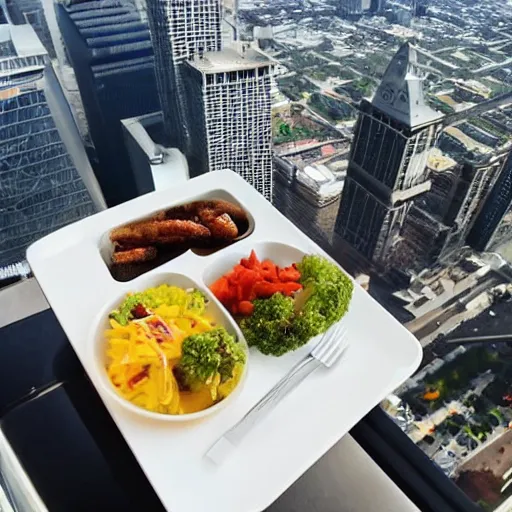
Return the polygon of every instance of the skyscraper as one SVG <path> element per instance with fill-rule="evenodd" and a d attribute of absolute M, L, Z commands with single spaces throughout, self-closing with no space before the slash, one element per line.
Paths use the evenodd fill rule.
<path fill-rule="evenodd" d="M 358 17 L 362 15 L 364 11 L 370 10 L 370 0 L 340 0 L 338 6 L 338 11 L 342 17 Z"/>
<path fill-rule="evenodd" d="M 429 0 L 416 0 L 415 5 L 415 15 L 418 16 L 425 16 L 427 13 L 429 4 Z"/>
<path fill-rule="evenodd" d="M 272 151 L 271 88 L 273 63 L 264 55 L 254 48 L 242 43 L 237 43 L 219 52 L 208 52 L 186 63 L 184 77 L 189 103 L 189 111 L 191 146 L 194 165 L 190 165 L 191 176 L 203 172 L 230 169 L 236 172 L 250 183 L 269 200 L 272 201 Z"/>
<path fill-rule="evenodd" d="M 451 226 L 450 220 L 454 215 L 451 208 L 456 201 L 457 193 L 460 189 L 462 166 L 439 151 L 436 154 L 431 154 L 427 166 L 429 170 L 430 190 L 416 198 L 408 212 L 401 233 L 400 252 L 402 256 L 396 266 L 402 270 L 419 271 L 434 264 L 442 258 L 446 249 L 447 241 Z"/>
<path fill-rule="evenodd" d="M 386 0 L 371 0 L 370 11 L 373 13 L 380 13 L 384 11 L 386 4 Z"/>
<path fill-rule="evenodd" d="M 475 222 L 476 218 L 494 186 L 503 166 L 504 158 L 494 156 L 479 162 L 466 162 L 440 172 L 431 170 L 430 175 L 432 189 L 415 201 L 408 214 L 402 233 L 403 244 L 401 248 L 406 247 L 410 250 L 410 268 L 419 271 L 436 263 L 457 255 L 462 247 L 467 244 L 467 237 Z"/>
<path fill-rule="evenodd" d="M 491 192 L 488 196 L 473 226 L 468 238 L 468 243 L 478 250 L 482 250 L 499 251 L 504 244 L 509 243 L 512 237 L 512 151 L 509 146 L 507 151 L 503 151 L 492 159 L 493 164 L 498 167 L 499 175 L 497 180 Z"/>
<path fill-rule="evenodd" d="M 453 213 L 453 219 L 451 219 L 452 229 L 446 241 L 446 254 L 452 253 L 465 245 L 468 236 L 482 208 L 501 173 L 504 161 L 503 157 L 494 157 L 480 162 L 466 162 L 462 167 L 462 173 L 459 188 L 456 193 L 450 209 Z"/>
<path fill-rule="evenodd" d="M 180 149 L 189 157 L 189 129 L 187 120 L 186 101 L 187 92 L 183 84 L 182 73 L 184 63 L 195 56 L 207 52 L 220 51 L 222 38 L 221 30 L 222 0 L 147 0 L 149 22 L 155 55 L 157 83 L 164 117 L 164 122 L 169 144 Z"/>
<path fill-rule="evenodd" d="M 30 25 L 18 25 L 0 24 L 0 133 L 0 258 L 0 268 L 19 262 L 24 259 L 27 246 L 39 238 L 67 224 L 94 213 L 104 203 L 93 175 L 71 114 L 46 52 Z"/>
<path fill-rule="evenodd" d="M 413 199 L 428 190 L 431 186 L 426 167 L 427 159 L 442 126 L 443 115 L 428 107 L 424 100 L 422 84 L 417 67 L 417 53 L 413 46 L 406 42 L 398 51 L 392 60 L 372 101 L 363 100 L 352 144 L 348 171 L 336 224 L 336 231 L 365 258 L 372 263 L 385 266 L 395 244 L 399 241 L 400 231 Z"/>
<path fill-rule="evenodd" d="M 153 52 L 148 25 L 142 21 L 139 12 L 130 0 L 95 0 L 83 2 L 67 2 L 71 5 L 57 5 L 57 18 L 76 77 L 89 127 L 90 134 L 98 160 L 95 170 L 109 207 L 139 196 L 142 192 L 137 186 L 136 169 L 131 168 L 130 161 L 124 142 L 121 120 L 160 110 L 156 84 Z"/>

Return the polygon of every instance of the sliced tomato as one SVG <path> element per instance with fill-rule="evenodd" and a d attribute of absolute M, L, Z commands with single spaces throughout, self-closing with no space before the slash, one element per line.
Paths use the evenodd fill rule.
<path fill-rule="evenodd" d="M 254 309 L 254 305 L 249 301 L 241 301 L 238 305 L 238 312 L 242 315 L 246 316 L 250 316 L 253 313 Z"/>
<path fill-rule="evenodd" d="M 266 280 L 270 282 L 279 282 L 278 272 L 278 268 L 272 261 L 268 260 L 264 260 L 261 264 L 261 276 Z"/>
<path fill-rule="evenodd" d="M 299 271 L 295 268 L 291 266 L 279 270 L 279 280 L 282 282 L 296 282 L 300 280 L 301 275 Z"/>

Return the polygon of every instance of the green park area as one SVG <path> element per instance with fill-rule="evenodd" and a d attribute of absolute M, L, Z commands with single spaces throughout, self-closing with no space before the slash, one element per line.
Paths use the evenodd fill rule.
<path fill-rule="evenodd" d="M 333 89 L 339 94 L 349 95 L 354 102 L 360 102 L 364 98 L 368 98 L 372 96 L 376 89 L 376 82 L 371 79 L 367 77 L 359 77 L 351 82 L 340 86 Z"/>
<path fill-rule="evenodd" d="M 273 122 L 273 140 L 275 145 L 309 139 L 315 139 L 319 141 L 323 141 L 333 137 L 335 134 L 325 127 L 309 119 L 302 117 L 302 115 L 296 113 L 291 116 L 286 116 L 282 117 L 279 115 L 275 116 Z"/>
<path fill-rule="evenodd" d="M 496 127 L 493 123 L 481 117 L 474 117 L 469 119 L 469 123 L 493 135 L 499 139 L 499 144 L 501 145 L 506 143 L 510 139 L 507 133 L 503 131 Z"/>
<path fill-rule="evenodd" d="M 280 91 L 288 98 L 294 101 L 299 101 L 304 98 L 304 95 L 311 94 L 319 90 L 318 88 L 305 78 L 295 75 L 288 77 L 278 79 L 277 84 Z"/>
<path fill-rule="evenodd" d="M 451 400 L 459 399 L 464 392 L 469 390 L 470 382 L 478 376 L 489 370 L 496 374 L 500 374 L 507 369 L 508 365 L 502 360 L 496 352 L 488 350 L 484 347 L 475 347 L 462 354 L 452 361 L 446 363 L 436 371 L 426 377 L 422 386 L 407 391 L 403 396 L 404 400 L 409 403 L 412 409 L 421 414 L 435 411 Z M 433 400 L 425 400 L 424 395 L 427 389 L 437 393 L 437 398 Z"/>
<path fill-rule="evenodd" d="M 352 106 L 345 102 L 320 93 L 313 93 L 308 101 L 308 105 L 316 112 L 324 118 L 333 123 L 344 120 L 349 120 L 356 117 L 356 111 Z"/>

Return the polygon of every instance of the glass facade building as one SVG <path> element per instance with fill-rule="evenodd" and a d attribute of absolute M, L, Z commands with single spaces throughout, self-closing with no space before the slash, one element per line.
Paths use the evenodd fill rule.
<path fill-rule="evenodd" d="M 129 157 L 124 143 L 121 120 L 158 111 L 160 107 L 156 84 L 153 51 L 148 27 L 133 4 L 127 0 L 112 0 L 108 2 L 96 1 L 57 5 L 57 18 L 76 77 L 89 127 L 90 135 L 96 151 L 97 161 L 95 172 L 109 206 L 115 205 L 138 196 L 142 191 L 137 188 L 136 170 L 131 168 Z"/>
<path fill-rule="evenodd" d="M 481 210 L 469 235 L 468 242 L 478 250 L 500 250 L 503 245 L 507 245 L 510 241 L 512 233 L 511 221 L 512 201 L 512 153 L 509 151 L 503 153 L 494 159 L 494 165 L 499 168 L 500 172 L 494 187 L 488 196 Z"/>
<path fill-rule="evenodd" d="M 59 99 L 63 99 L 62 92 L 49 63 L 48 56 L 30 25 L 16 26 L 5 24 L 0 26 L 0 209 L 0 268 L 24 260 L 26 247 L 39 238 L 67 224 L 94 213 L 97 209 L 72 157 L 73 151 L 65 139 L 73 132 L 77 132 L 76 126 L 66 123 L 58 104 Z"/>

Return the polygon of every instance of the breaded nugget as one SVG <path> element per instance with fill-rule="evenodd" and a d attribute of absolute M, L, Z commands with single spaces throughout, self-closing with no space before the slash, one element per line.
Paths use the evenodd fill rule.
<path fill-rule="evenodd" d="M 207 207 L 212 209 L 219 215 L 226 213 L 236 222 L 244 222 L 248 221 L 246 212 L 239 206 L 224 200 L 213 200 L 205 202 L 208 203 Z"/>
<path fill-rule="evenodd" d="M 226 213 L 236 222 L 247 222 L 247 216 L 244 210 L 240 207 L 227 201 L 221 200 L 202 200 L 171 208 L 166 211 L 166 217 L 169 219 L 183 219 L 196 220 L 198 216 L 201 219 L 201 212 L 206 209 L 214 212 L 218 216 Z"/>
<path fill-rule="evenodd" d="M 170 236 L 168 237 L 163 237 L 158 240 L 158 244 L 161 245 L 181 245 L 186 243 L 190 241 L 198 240 L 197 238 L 195 239 L 191 239 L 190 237 Z"/>
<path fill-rule="evenodd" d="M 150 246 L 148 247 L 144 247 L 136 248 L 114 252 L 112 256 L 112 261 L 114 264 L 121 265 L 146 262 L 155 259 L 157 256 L 157 248 Z"/>
<path fill-rule="evenodd" d="M 238 228 L 230 216 L 226 213 L 219 215 L 212 209 L 204 208 L 198 212 L 202 223 L 210 230 L 213 238 L 225 240 L 234 240 L 238 235 Z"/>
<path fill-rule="evenodd" d="M 150 245 L 172 237 L 184 237 L 194 239 L 203 239 L 211 236 L 209 229 L 202 225 L 192 221 L 186 220 L 170 220 L 156 221 L 153 220 L 129 225 L 115 229 L 111 233 L 110 237 L 113 242 L 117 242 L 121 244 L 142 245 Z"/>

